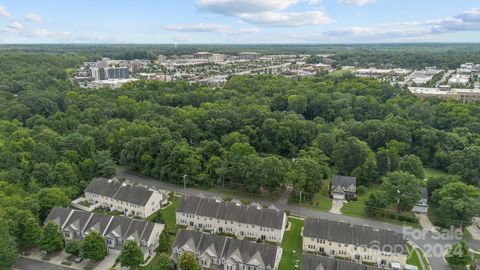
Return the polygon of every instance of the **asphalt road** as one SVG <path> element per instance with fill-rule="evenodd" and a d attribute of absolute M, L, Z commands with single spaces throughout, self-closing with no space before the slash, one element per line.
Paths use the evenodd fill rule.
<path fill-rule="evenodd" d="M 291 192 L 287 190 L 278 200 L 274 201 L 266 199 L 259 199 L 254 201 L 266 205 L 275 205 L 278 209 L 286 211 L 299 216 L 317 218 L 328 220 L 344 222 L 352 224 L 369 226 L 378 229 L 382 229 L 394 231 L 399 233 L 412 232 L 412 230 L 408 230 L 404 226 L 381 222 L 365 219 L 334 214 L 326 212 L 322 212 L 311 209 L 288 204 L 288 198 Z M 407 238 L 425 251 L 431 266 L 433 270 L 449 270 L 443 258 L 443 254 L 450 245 L 457 243 L 459 239 L 448 237 L 442 234 L 418 230 L 414 230 L 415 234 L 411 233 Z M 118 168 L 116 175 L 153 188 L 167 190 L 181 194 L 185 193 L 183 186 L 160 181 L 155 179 L 133 173 L 123 168 Z M 197 196 L 202 194 L 208 197 L 224 197 L 225 195 L 219 192 L 208 191 L 187 187 L 186 194 L 192 196 Z M 480 250 L 480 241 L 474 240 L 465 240 L 470 247 L 474 249 Z M 250 199 L 248 198 L 243 198 L 240 193 L 236 199 Z"/>
<path fill-rule="evenodd" d="M 72 270 L 72 268 L 56 265 L 45 262 L 32 259 L 20 256 L 17 259 L 16 263 L 13 265 L 12 269 L 23 270 Z"/>

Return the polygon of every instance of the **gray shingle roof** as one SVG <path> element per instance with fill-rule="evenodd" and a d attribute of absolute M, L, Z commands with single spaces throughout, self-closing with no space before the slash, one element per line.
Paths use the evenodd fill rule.
<path fill-rule="evenodd" d="M 356 186 L 356 177 L 345 176 L 333 175 L 332 180 L 332 186 L 335 187 L 335 186 L 348 187 L 352 185 Z"/>
<path fill-rule="evenodd" d="M 302 270 L 380 270 L 380 268 L 372 267 L 352 262 L 338 260 L 331 258 L 323 256 L 319 256 L 310 254 L 302 254 Z"/>
<path fill-rule="evenodd" d="M 45 223 L 49 222 L 47 221 L 52 221 L 59 225 L 59 226 L 63 226 L 63 225 L 73 210 L 71 209 L 55 207 L 55 208 L 52 209 L 49 214 L 46 218 L 44 222 Z"/>
<path fill-rule="evenodd" d="M 158 224 L 142 220 L 129 219 L 124 217 L 114 216 L 106 216 L 79 210 L 73 210 L 65 208 L 53 208 L 44 222 L 50 221 L 50 220 L 62 226 L 62 225 L 66 226 L 73 225 L 82 232 L 86 232 L 92 229 L 98 232 L 104 236 L 108 235 L 114 232 L 120 237 L 123 238 L 133 237 L 137 241 L 145 240 L 146 241 L 152 236 L 153 228 Z"/>
<path fill-rule="evenodd" d="M 240 254 L 241 258 L 244 263 L 248 263 L 251 259 L 255 259 L 267 266 L 274 267 L 277 260 L 280 260 L 277 257 L 279 247 L 271 245 L 266 245 L 244 240 L 239 240 L 228 237 L 215 235 L 196 231 L 180 230 L 177 234 L 173 247 L 175 249 L 181 249 L 186 243 L 195 253 L 202 254 L 206 249 L 213 248 L 218 258 L 223 258 L 228 259 L 232 254 L 236 253 Z"/>
<path fill-rule="evenodd" d="M 255 206 L 248 206 L 242 205 L 232 202 L 218 201 L 213 199 L 187 196 L 188 197 L 182 197 L 180 202 L 176 210 L 177 212 L 193 214 L 206 217 L 210 217 L 225 220 L 235 221 L 246 224 L 251 224 L 269 228 L 281 229 L 282 228 L 285 212 L 276 209 L 262 208 L 258 208 Z"/>
<path fill-rule="evenodd" d="M 407 254 L 406 241 L 402 234 L 386 230 L 376 230 L 371 227 L 365 226 L 351 225 L 346 223 L 317 219 L 310 218 L 305 220 L 303 233 L 304 237 L 315 238 L 339 243 L 343 243 L 368 247 L 369 248 L 374 248 L 378 249 L 380 246 L 384 251 L 393 252 L 389 249 L 402 246 L 404 254 Z"/>
<path fill-rule="evenodd" d="M 154 192 L 147 187 L 122 183 L 116 178 L 109 179 L 101 178 L 94 178 L 85 189 L 85 192 L 101 195 L 113 198 L 119 200 L 137 205 L 145 206 L 148 201 Z"/>

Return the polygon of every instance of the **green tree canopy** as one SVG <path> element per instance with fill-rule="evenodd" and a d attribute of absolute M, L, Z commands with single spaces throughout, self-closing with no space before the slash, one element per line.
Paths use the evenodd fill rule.
<path fill-rule="evenodd" d="M 94 260 L 99 261 L 105 258 L 107 254 L 107 249 L 105 240 L 102 235 L 101 235 L 95 231 L 93 231 L 87 235 L 82 242 L 81 247 L 81 255 L 86 258 Z"/>
<path fill-rule="evenodd" d="M 199 264 L 196 259 L 194 255 L 190 253 L 186 252 L 180 256 L 179 263 L 179 268 L 183 270 L 199 270 L 201 269 Z"/>
<path fill-rule="evenodd" d="M 119 260 L 122 266 L 125 266 L 131 268 L 136 268 L 142 263 L 144 259 L 144 255 L 142 251 L 138 245 L 135 241 L 130 240 L 124 243 L 124 245 L 120 255 L 119 256 Z"/>
<path fill-rule="evenodd" d="M 421 185 L 421 181 L 411 174 L 407 172 L 400 171 L 396 171 L 388 174 L 383 178 L 382 189 L 386 192 L 391 203 L 396 203 L 398 211 L 410 211 L 413 207 L 420 199 L 420 193 L 419 188 Z"/>
<path fill-rule="evenodd" d="M 39 246 L 41 250 L 45 251 L 48 253 L 50 253 L 61 250 L 64 246 L 64 240 L 62 235 L 60 231 L 60 227 L 55 223 L 51 221 L 50 221 L 44 226 L 42 236 L 40 240 Z"/>

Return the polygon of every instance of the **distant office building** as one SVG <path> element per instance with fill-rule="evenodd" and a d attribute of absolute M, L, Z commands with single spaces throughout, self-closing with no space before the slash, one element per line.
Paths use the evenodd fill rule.
<path fill-rule="evenodd" d="M 243 53 L 238 53 L 238 58 L 242 60 L 257 61 L 260 59 L 261 55 L 259 53 L 253 52 L 241 52 Z"/>
<path fill-rule="evenodd" d="M 208 59 L 212 58 L 213 54 L 209 52 L 198 52 L 193 54 L 193 58 L 196 60 L 210 60 Z"/>

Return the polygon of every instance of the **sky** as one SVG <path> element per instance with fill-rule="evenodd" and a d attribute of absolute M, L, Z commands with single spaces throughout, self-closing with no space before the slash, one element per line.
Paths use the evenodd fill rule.
<path fill-rule="evenodd" d="M 0 0 L 0 43 L 150 43 L 239 44 L 310 43 L 320 44 L 329 43 L 382 43 L 413 42 L 480 42 L 480 0 L 85 0 L 81 1 L 61 0 Z"/>

